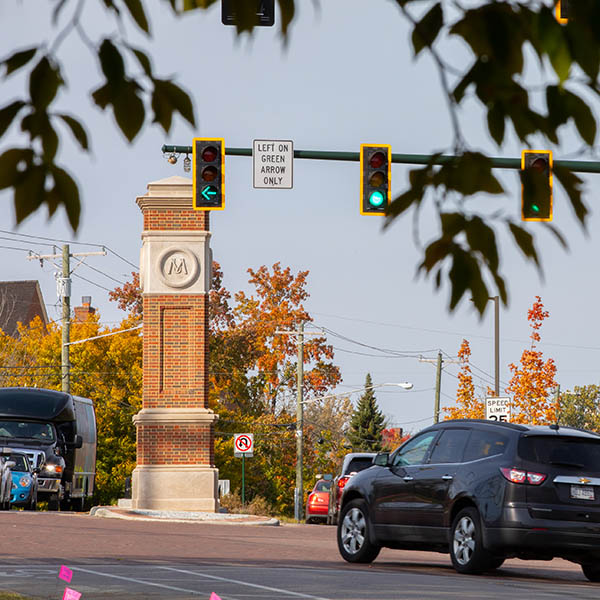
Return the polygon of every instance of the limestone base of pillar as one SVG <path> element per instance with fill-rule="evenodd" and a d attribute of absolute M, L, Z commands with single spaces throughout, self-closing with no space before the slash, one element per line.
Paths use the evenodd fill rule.
<path fill-rule="evenodd" d="M 161 510 L 174 510 L 212 512 L 218 512 L 219 508 L 218 497 L 218 469 L 206 466 L 196 465 L 137 465 L 132 474 L 132 509 Z"/>

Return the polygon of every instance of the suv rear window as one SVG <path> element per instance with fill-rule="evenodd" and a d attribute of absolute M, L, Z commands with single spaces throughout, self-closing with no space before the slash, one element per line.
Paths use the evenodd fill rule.
<path fill-rule="evenodd" d="M 519 441 L 518 448 L 518 455 L 525 460 L 545 464 L 554 464 L 559 466 L 576 468 L 588 471 L 600 471 L 600 440 L 596 440 L 553 436 L 522 436 Z"/>
<path fill-rule="evenodd" d="M 372 457 L 355 457 L 350 460 L 346 473 L 350 473 L 357 472 L 361 471 L 371 466 L 372 466 Z"/>
<path fill-rule="evenodd" d="M 478 429 L 474 429 L 471 433 L 465 452 L 463 460 L 466 462 L 503 454 L 507 447 L 508 441 L 508 437 L 498 432 Z"/>

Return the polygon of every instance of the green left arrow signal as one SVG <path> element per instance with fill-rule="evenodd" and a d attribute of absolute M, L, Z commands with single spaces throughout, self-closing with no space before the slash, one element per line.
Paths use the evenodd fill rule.
<path fill-rule="evenodd" d="M 208 201 L 212 201 L 213 197 L 217 195 L 218 191 L 215 186 L 210 185 L 206 185 L 201 191 L 201 195 L 204 199 Z"/>

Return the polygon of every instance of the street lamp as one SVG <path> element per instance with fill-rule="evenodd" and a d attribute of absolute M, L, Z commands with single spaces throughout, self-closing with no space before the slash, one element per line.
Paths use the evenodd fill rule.
<path fill-rule="evenodd" d="M 302 477 L 303 459 L 303 408 L 305 404 L 352 394 L 381 387 L 388 386 L 400 387 L 405 390 L 409 390 L 413 388 L 413 384 L 409 382 L 402 382 L 398 383 L 384 383 L 375 385 L 365 386 L 344 392 L 345 393 L 332 394 L 306 400 L 302 400 L 302 395 L 299 390 L 297 401 L 296 438 L 297 447 L 296 460 L 296 487 L 294 491 L 294 512 L 295 520 L 299 521 L 302 520 L 303 503 L 303 481 Z M 299 359 L 303 358 L 299 353 Z M 299 383 L 303 380 L 299 377 Z M 301 364 L 301 359 L 298 363 Z"/>
<path fill-rule="evenodd" d="M 413 384 L 409 382 L 401 382 L 399 383 L 385 383 L 368 386 L 365 386 L 344 392 L 310 399 L 302 401 L 301 404 L 305 404 L 319 401 L 342 396 L 345 396 L 356 393 L 385 386 L 391 386 L 400 387 L 406 390 L 409 390 L 413 388 Z"/>

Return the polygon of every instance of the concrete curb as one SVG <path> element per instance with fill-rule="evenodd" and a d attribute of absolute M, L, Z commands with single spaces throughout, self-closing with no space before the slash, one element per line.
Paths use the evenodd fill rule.
<path fill-rule="evenodd" d="M 181 523 L 243 525 L 266 526 L 280 526 L 279 520 L 263 516 L 239 514 L 180 511 L 164 511 L 133 509 L 126 509 L 110 506 L 95 506 L 90 510 L 89 515 L 95 517 L 154 522 L 176 522 Z"/>

